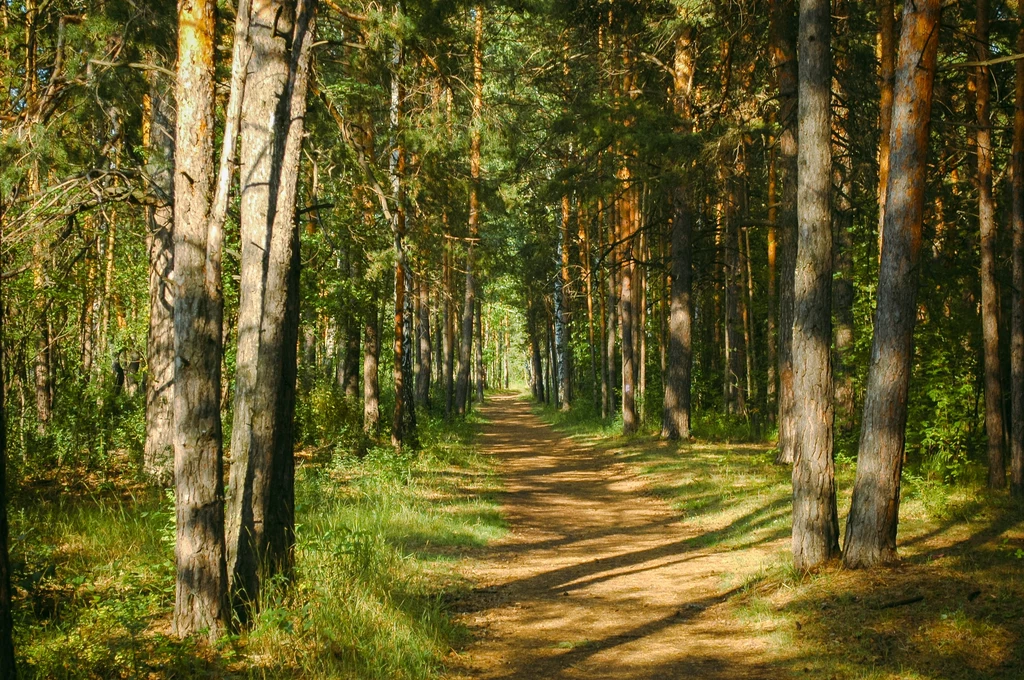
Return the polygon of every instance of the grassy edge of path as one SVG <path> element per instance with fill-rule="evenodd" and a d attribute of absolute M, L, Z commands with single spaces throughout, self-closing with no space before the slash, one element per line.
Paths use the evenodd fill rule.
<path fill-rule="evenodd" d="M 466 640 L 466 631 L 453 620 L 450 603 L 470 586 L 459 574 L 464 556 L 503 534 L 504 526 L 493 498 L 498 483 L 489 460 L 478 454 L 473 440 L 481 421 L 473 416 L 464 423 L 446 424 L 436 419 L 421 422 L 422 451 L 400 456 L 388 447 L 378 447 L 359 459 L 344 452 L 320 452 L 297 469 L 297 579 L 290 588 L 278 587 L 265 595 L 261 612 L 251 631 L 223 639 L 215 648 L 171 637 L 168 618 L 173 605 L 173 498 L 113 484 L 82 494 L 26 498 L 12 511 L 12 555 L 14 562 L 16 643 L 23 678 L 265 678 L 284 677 L 433 678 L 442 674 L 445 657 Z"/>
<path fill-rule="evenodd" d="M 899 541 L 901 564 L 871 572 L 853 572 L 834 566 L 806 576 L 794 573 L 789 551 L 790 519 L 790 468 L 775 465 L 771 445 L 701 440 L 680 444 L 663 442 L 651 431 L 624 438 L 615 426 L 583 411 L 565 413 L 537 405 L 534 411 L 560 432 L 587 445 L 605 449 L 643 478 L 651 493 L 666 500 L 698 535 L 689 548 L 744 553 L 743 568 L 721 576 L 723 592 L 740 586 L 726 604 L 738 622 L 768 637 L 779 676 L 849 679 L 967 679 L 1024 678 L 1024 510 L 1003 494 L 992 494 L 974 485 L 949 486 L 905 473 Z M 841 455 L 837 461 L 840 520 L 845 525 L 856 462 Z"/>

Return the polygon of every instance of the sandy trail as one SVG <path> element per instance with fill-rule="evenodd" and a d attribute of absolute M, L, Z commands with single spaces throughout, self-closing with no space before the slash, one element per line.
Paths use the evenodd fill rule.
<path fill-rule="evenodd" d="M 741 573 L 752 555 L 692 548 L 697 531 L 686 526 L 665 502 L 645 494 L 643 483 L 610 453 L 562 437 L 531 413 L 529 405 L 512 396 L 497 396 L 482 409 L 490 424 L 483 428 L 481 442 L 484 452 L 497 458 L 505 489 L 500 498 L 511 532 L 472 566 L 471 577 L 480 586 L 463 606 L 463 617 L 476 639 L 457 659 L 453 678 L 573 678 L 639 679 L 648 678 L 770 678 L 763 641 L 721 606 L 730 593 L 726 584 L 730 574 Z"/>

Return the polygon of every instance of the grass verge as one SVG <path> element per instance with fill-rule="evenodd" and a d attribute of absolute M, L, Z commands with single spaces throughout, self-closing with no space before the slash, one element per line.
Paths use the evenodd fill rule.
<path fill-rule="evenodd" d="M 226 637 L 213 647 L 173 638 L 168 631 L 174 592 L 173 553 L 173 498 L 147 492 L 124 493 L 112 488 L 87 497 L 29 498 L 12 510 L 12 557 L 14 564 L 16 644 L 23 678 L 432 678 L 441 674 L 444 658 L 466 633 L 451 618 L 446 603 L 468 586 L 459 576 L 459 559 L 469 550 L 487 543 L 504 531 L 496 505 L 488 499 L 497 484 L 484 458 L 476 454 L 472 442 L 473 420 L 455 425 L 421 421 L 422 450 L 412 455 L 397 455 L 389 448 L 372 449 L 362 458 L 340 455 L 320 464 L 303 464 L 297 474 L 297 580 L 269 588 L 253 627 L 242 635 Z"/>

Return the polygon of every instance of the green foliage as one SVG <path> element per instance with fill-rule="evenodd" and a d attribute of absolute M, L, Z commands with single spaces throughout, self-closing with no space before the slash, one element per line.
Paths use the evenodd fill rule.
<path fill-rule="evenodd" d="M 297 476 L 297 571 L 294 583 L 275 582 L 262 594 L 261 609 L 250 630 L 209 647 L 170 636 L 169 617 L 174 595 L 173 542 L 173 498 L 146 492 L 128 496 L 109 491 L 78 500 L 59 495 L 54 503 L 30 502 L 11 515 L 17 645 L 25 678 L 235 677 L 240 678 L 295 677 L 436 678 L 450 649 L 465 637 L 446 604 L 465 587 L 453 569 L 462 554 L 501 535 L 503 526 L 489 494 L 495 487 L 485 461 L 472 449 L 473 422 L 449 426 L 433 419 L 422 424 L 423 450 L 416 455 L 396 454 L 391 448 L 374 448 L 361 457 L 337 449 L 323 464 L 304 465 Z"/>

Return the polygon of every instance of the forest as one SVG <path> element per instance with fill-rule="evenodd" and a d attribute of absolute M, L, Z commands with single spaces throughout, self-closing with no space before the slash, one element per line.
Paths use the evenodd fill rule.
<path fill-rule="evenodd" d="M 1024 5 L 1016 0 L 257 0 L 2 0 L 0 45 L 0 678 L 735 678 L 1024 678 L 1024 169 Z"/>

